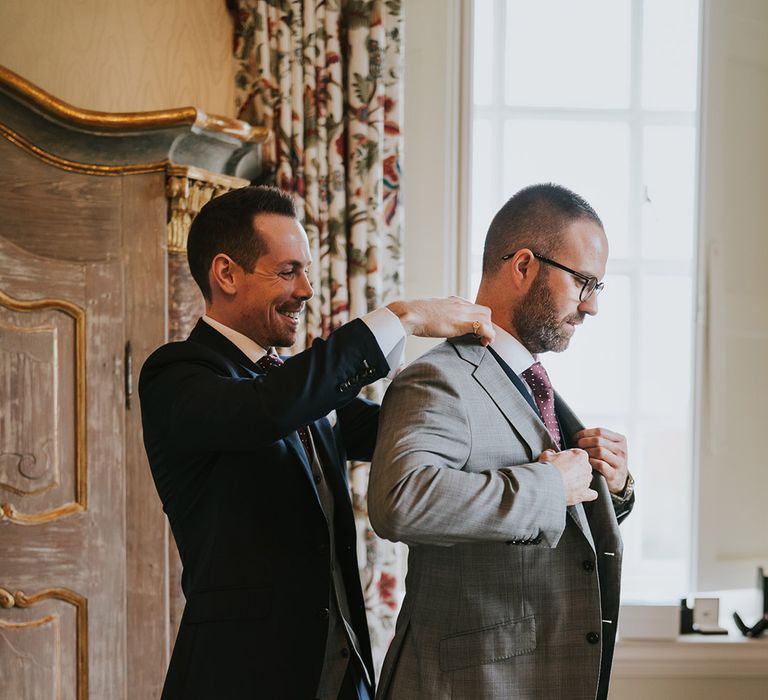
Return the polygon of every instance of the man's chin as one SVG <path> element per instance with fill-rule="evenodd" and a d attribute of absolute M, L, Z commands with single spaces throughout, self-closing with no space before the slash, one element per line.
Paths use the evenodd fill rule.
<path fill-rule="evenodd" d="M 297 339 L 297 335 L 296 331 L 291 333 L 287 333 L 275 338 L 275 342 L 272 343 L 273 347 L 288 348 L 292 347 L 295 343 Z"/>

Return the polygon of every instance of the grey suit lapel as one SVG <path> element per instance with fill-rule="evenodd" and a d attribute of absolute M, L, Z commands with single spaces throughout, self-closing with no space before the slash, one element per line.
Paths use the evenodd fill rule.
<path fill-rule="evenodd" d="M 474 341 L 468 341 L 466 336 L 449 340 L 461 358 L 476 366 L 473 375 L 528 446 L 534 459 L 543 451 L 547 449 L 558 450 L 549 432 L 540 417 L 512 383 L 491 353 Z M 567 435 L 572 435 L 583 427 L 578 419 L 564 401 L 556 393 L 556 405 L 559 413 L 563 428 Z M 595 546 L 582 504 L 567 507 L 567 511 L 594 551 Z"/>
<path fill-rule="evenodd" d="M 557 449 L 549 433 L 538 415 L 511 382 L 493 356 L 481 345 L 464 343 L 460 338 L 451 341 L 461 357 L 475 366 L 473 376 L 511 424 L 528 446 L 532 455 L 537 455 L 544 449 Z"/>

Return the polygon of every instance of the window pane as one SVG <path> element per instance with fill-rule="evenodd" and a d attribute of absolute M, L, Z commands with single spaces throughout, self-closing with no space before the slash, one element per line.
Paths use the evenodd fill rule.
<path fill-rule="evenodd" d="M 643 279 L 639 335 L 640 387 L 640 410 L 642 415 L 665 419 L 667 424 L 676 428 L 688 425 L 692 398 L 693 353 L 692 348 L 693 322 L 692 295 L 693 282 L 690 277 L 649 275 Z"/>
<path fill-rule="evenodd" d="M 571 122 L 555 120 L 508 120 L 505 125 L 504 148 L 504 194 L 507 198 L 523 187 L 537 182 L 555 182 L 569 188 L 587 199 L 602 219 L 609 240 L 611 257 L 625 257 L 629 255 L 628 185 L 630 169 L 629 158 L 629 128 L 627 124 L 611 122 Z"/>
<path fill-rule="evenodd" d="M 605 279 L 605 289 L 599 298 L 599 314 L 595 317 L 587 317 L 583 325 L 577 328 L 567 350 L 562 353 L 545 353 L 540 359 L 552 377 L 553 386 L 585 422 L 590 416 L 604 427 L 610 428 L 616 424 L 618 415 L 626 412 L 630 407 L 631 345 L 630 280 L 627 276 L 609 275 Z"/>
<path fill-rule="evenodd" d="M 581 108 L 625 108 L 629 106 L 630 84 L 630 4 L 628 0 L 507 0 L 505 68 L 506 103 L 510 105 Z"/>
<path fill-rule="evenodd" d="M 699 8 L 699 0 L 643 0 L 643 23 L 642 102 L 644 109 L 691 111 L 696 110 L 697 94 L 697 79 Z"/>
<path fill-rule="evenodd" d="M 494 23 L 493 0 L 474 0 L 474 27 L 473 76 L 473 95 L 474 103 L 480 105 L 492 104 L 493 99 L 493 86 L 495 78 L 494 45 Z"/>
<path fill-rule="evenodd" d="M 647 127 L 643 133 L 643 167 L 644 192 L 642 211 L 642 253 L 645 258 L 670 260 L 675 259 L 691 260 L 693 256 L 694 229 L 695 141 L 695 127 Z"/>
<path fill-rule="evenodd" d="M 690 499 L 680 497 L 690 492 L 691 446 L 689 425 L 675 429 L 666 424 L 655 422 L 641 425 L 639 444 L 633 447 L 633 470 L 642 490 L 642 501 L 638 498 L 638 505 L 646 513 L 663 514 L 663 517 L 643 517 L 641 555 L 643 559 L 658 560 L 686 560 L 689 548 L 690 514 Z M 683 586 L 677 591 L 686 591 L 688 586 Z M 674 588 L 669 592 L 674 595 Z"/>

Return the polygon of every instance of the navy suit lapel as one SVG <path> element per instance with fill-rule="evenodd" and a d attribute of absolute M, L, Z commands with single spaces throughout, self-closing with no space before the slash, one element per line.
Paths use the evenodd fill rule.
<path fill-rule="evenodd" d="M 208 347 L 223 356 L 246 372 L 237 372 L 238 376 L 250 378 L 260 371 L 250 359 L 233 343 L 218 331 L 200 318 L 190 334 L 188 339 L 193 342 L 199 343 Z"/>
<path fill-rule="evenodd" d="M 233 343 L 201 318 L 190 334 L 189 340 L 205 345 L 226 358 L 235 365 L 233 369 L 234 375 L 243 378 L 251 378 L 264 374 L 264 370 L 254 363 Z M 320 507 L 320 502 L 315 483 L 312 468 L 297 431 L 293 431 L 284 438 L 285 443 L 298 461 L 304 472 Z"/>

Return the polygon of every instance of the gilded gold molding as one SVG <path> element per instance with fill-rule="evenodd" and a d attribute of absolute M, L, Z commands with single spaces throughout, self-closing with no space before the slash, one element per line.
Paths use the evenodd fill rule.
<path fill-rule="evenodd" d="M 90 175 L 113 176 L 127 174 L 137 174 L 162 171 L 168 165 L 168 159 L 152 163 L 142 164 L 104 165 L 81 163 L 62 158 L 46 151 L 36 146 L 0 122 L 0 135 L 30 154 L 48 164 L 61 169 Z"/>
<path fill-rule="evenodd" d="M 104 130 L 127 131 L 167 128 L 183 125 L 193 125 L 205 130 L 223 133 L 248 143 L 262 143 L 267 135 L 267 128 L 255 127 L 240 120 L 214 115 L 208 115 L 198 108 L 190 107 L 141 112 L 114 113 L 80 109 L 58 99 L 5 67 L 0 66 L 0 88 L 14 93 L 44 112 L 76 127 L 96 127 Z"/>
<path fill-rule="evenodd" d="M 0 306 L 19 312 L 29 312 L 37 310 L 48 309 L 60 311 L 71 317 L 75 323 L 75 495 L 74 501 L 49 510 L 36 513 L 22 513 L 16 510 L 12 503 L 0 503 L 0 519 L 24 525 L 35 525 L 48 522 L 87 509 L 86 421 L 86 366 L 85 343 L 85 311 L 75 304 L 65 300 L 53 299 L 19 300 L 11 297 L 0 290 Z"/>
<path fill-rule="evenodd" d="M 87 599 L 71 590 L 63 588 L 53 588 L 44 590 L 32 595 L 28 595 L 21 591 L 12 592 L 0 587 L 0 607 L 10 609 L 15 607 L 22 608 L 28 608 L 42 601 L 50 599 L 57 600 L 71 604 L 76 608 L 76 672 L 77 700 L 88 700 L 88 622 Z"/>
<path fill-rule="evenodd" d="M 246 186 L 250 183 L 244 179 L 215 173 L 191 166 L 169 166 L 167 170 L 166 193 L 169 204 L 169 218 L 167 226 L 169 252 L 178 253 L 186 253 L 187 239 L 192 221 L 203 206 L 213 198 L 231 190 Z"/>

